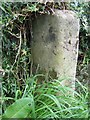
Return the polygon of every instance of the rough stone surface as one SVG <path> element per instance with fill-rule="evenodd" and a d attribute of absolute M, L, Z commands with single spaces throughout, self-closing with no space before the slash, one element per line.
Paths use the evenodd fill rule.
<path fill-rule="evenodd" d="M 56 10 L 54 15 L 40 15 L 33 21 L 33 25 L 32 27 L 33 31 L 32 46 L 32 52 L 33 64 L 35 65 L 39 65 L 41 71 L 43 71 L 43 70 L 47 73 L 52 72 L 50 73 L 54 73 L 50 75 L 53 77 L 53 75 L 58 77 L 63 78 L 61 77 L 65 78 L 64 81 L 61 82 L 61 84 L 69 86 L 74 88 L 75 82 L 76 69 L 78 53 L 79 34 L 79 20 L 74 12 L 66 10 Z M 55 75 L 54 74 L 55 72 Z"/>

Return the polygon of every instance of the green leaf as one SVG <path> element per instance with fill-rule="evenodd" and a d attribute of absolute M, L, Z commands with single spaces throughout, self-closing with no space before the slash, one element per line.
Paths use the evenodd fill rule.
<path fill-rule="evenodd" d="M 30 108 L 29 104 L 32 104 L 32 98 L 23 98 L 18 100 L 10 106 L 8 107 L 3 116 L 3 118 L 26 118 L 27 116 L 30 112 Z"/>
<path fill-rule="evenodd" d="M 55 96 L 51 94 L 45 94 L 43 95 L 48 97 L 55 102 L 59 109 L 61 108 L 60 103 L 56 96 Z"/>
<path fill-rule="evenodd" d="M 4 6 L 3 8 L 0 4 L 0 8 L 3 12 L 7 13 L 7 12 L 4 8 Z"/>

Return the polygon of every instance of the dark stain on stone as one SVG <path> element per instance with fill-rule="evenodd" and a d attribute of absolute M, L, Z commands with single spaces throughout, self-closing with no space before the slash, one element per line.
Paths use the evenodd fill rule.
<path fill-rule="evenodd" d="M 53 49 L 53 54 L 56 55 L 57 55 L 54 50 Z"/>
<path fill-rule="evenodd" d="M 54 29 L 55 28 L 51 27 L 49 29 L 49 39 L 51 42 L 55 41 L 56 37 L 55 32 L 54 34 Z"/>
<path fill-rule="evenodd" d="M 72 36 L 71 32 L 69 32 L 69 35 Z"/>
<path fill-rule="evenodd" d="M 76 38 L 79 38 L 77 35 Z"/>
<path fill-rule="evenodd" d="M 50 27 L 49 29 L 49 33 L 52 33 L 53 31 L 53 27 Z"/>
<path fill-rule="evenodd" d="M 75 46 L 75 48 L 77 48 L 79 41 L 77 39 Z"/>
<path fill-rule="evenodd" d="M 56 36 L 55 29 L 52 27 L 50 27 L 47 34 L 46 39 L 45 37 L 45 42 L 49 42 L 47 43 L 54 42 L 56 40 Z"/>
<path fill-rule="evenodd" d="M 70 39 L 68 43 L 71 44 L 71 40 Z"/>
<path fill-rule="evenodd" d="M 63 48 L 67 50 L 68 51 L 70 50 L 68 48 L 63 46 Z"/>
<path fill-rule="evenodd" d="M 56 74 L 55 70 L 51 70 L 53 71 L 49 71 L 49 74 L 52 79 L 57 79 L 57 72 Z"/>
<path fill-rule="evenodd" d="M 48 34 L 50 35 L 50 41 L 53 41 L 51 42 L 55 41 L 56 35 L 55 37 L 55 33 Z"/>
<path fill-rule="evenodd" d="M 77 54 L 77 51 L 75 51 L 75 54 Z"/>

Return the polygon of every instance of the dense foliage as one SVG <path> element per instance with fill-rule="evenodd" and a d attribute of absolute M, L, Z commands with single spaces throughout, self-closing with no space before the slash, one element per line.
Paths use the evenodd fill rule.
<path fill-rule="evenodd" d="M 30 45 L 32 34 L 32 21 L 37 15 L 38 14 L 54 14 L 54 9 L 64 9 L 64 5 L 63 8 L 61 3 L 60 6 L 57 2 L 56 4 L 50 3 L 45 4 L 37 3 L 27 3 L 19 2 L 13 3 L 9 2 L 11 3 L 2 3 L 1 7 L 2 11 L 2 18 L 0 22 L 2 25 L 2 62 L 3 60 L 2 66 L 4 70 L 4 74 L 2 82 L 2 106 L 3 114 L 6 110 L 6 112 L 3 117 L 10 118 L 10 117 L 19 118 L 24 118 L 28 117 L 33 118 L 37 117 L 38 118 L 72 118 L 72 117 L 79 118 L 87 118 L 88 116 L 88 104 L 87 106 L 88 98 L 88 89 L 87 87 L 82 85 L 78 80 L 77 85 L 81 89 L 77 91 L 79 92 L 75 92 L 75 97 L 69 96 L 70 95 L 65 96 L 66 92 L 70 90 L 69 88 L 65 88 L 58 86 L 57 85 L 59 81 L 57 79 L 57 82 L 52 82 L 56 80 L 54 80 L 47 85 L 47 83 L 42 86 L 43 85 L 37 85 L 39 76 L 44 76 L 37 74 L 33 75 L 32 73 L 32 69 L 31 50 Z M 89 32 L 90 14 L 89 16 L 90 10 L 90 2 L 86 3 L 82 3 L 74 2 L 76 3 L 65 4 L 66 8 L 75 11 L 80 19 L 80 38 L 78 63 L 77 72 L 77 76 L 79 80 L 84 82 L 86 86 L 87 82 L 89 76 L 87 70 L 88 65 L 90 61 L 90 30 Z M 60 97 L 55 95 L 58 91 L 62 91 L 63 95 Z M 16 113 L 13 113 L 13 111 L 16 111 Z M 17 112 L 18 110 L 19 112 L 18 114 Z M 45 79 L 45 77 L 42 78 Z M 23 108 L 25 107 L 26 109 Z"/>

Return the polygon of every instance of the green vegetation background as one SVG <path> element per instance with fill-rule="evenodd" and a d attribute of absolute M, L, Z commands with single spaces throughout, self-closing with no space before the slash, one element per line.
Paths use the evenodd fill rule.
<path fill-rule="evenodd" d="M 35 3 L 29 3 L 19 2 L 11 3 L 13 2 L 6 3 L 2 2 L 0 7 L 2 11 L 2 15 L 0 18 L 0 23 L 2 26 L 2 42 L 1 40 L 2 46 L 2 67 L 4 71 L 3 73 L 2 84 L 2 104 L 1 106 L 2 110 L 3 118 L 88 118 L 89 116 L 89 94 L 88 83 L 90 75 L 89 65 L 90 61 L 90 27 L 89 29 L 90 23 L 90 2 L 86 3 L 73 2 L 68 4 L 69 3 L 63 4 L 61 2 L 60 6 L 57 2 L 56 4 L 50 3 L 45 4 Z M 76 90 L 77 91 L 74 91 L 75 96 L 69 95 L 67 95 L 67 91 L 72 92 L 70 88 L 61 86 L 58 85 L 60 80 L 52 80 L 52 78 L 48 78 L 53 82 L 46 82 L 42 85 L 38 85 L 38 81 L 39 77 L 43 77 L 44 82 L 46 78 L 45 75 L 36 73 L 34 74 L 32 73 L 32 69 L 31 50 L 30 45 L 32 34 L 32 21 L 37 15 L 38 14 L 53 14 L 54 10 L 55 9 L 66 9 L 73 10 L 77 14 L 80 19 L 80 32 L 79 39 L 80 37 L 79 49 L 79 53 L 77 71 Z M 60 92 L 58 91 L 62 91 L 62 95 L 58 96 L 56 94 Z"/>

